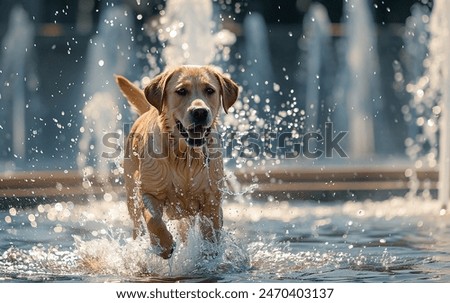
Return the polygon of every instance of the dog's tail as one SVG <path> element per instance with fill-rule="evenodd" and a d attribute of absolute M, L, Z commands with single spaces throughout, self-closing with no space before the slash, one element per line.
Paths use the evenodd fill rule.
<path fill-rule="evenodd" d="M 151 106 L 147 100 L 144 94 L 143 90 L 136 86 L 124 77 L 119 75 L 115 75 L 116 81 L 122 93 L 127 99 L 129 103 L 136 112 L 140 115 L 150 110 Z"/>

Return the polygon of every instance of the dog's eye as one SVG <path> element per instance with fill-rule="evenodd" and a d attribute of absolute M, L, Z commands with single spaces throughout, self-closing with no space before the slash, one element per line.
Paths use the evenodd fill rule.
<path fill-rule="evenodd" d="M 180 88 L 175 91 L 178 95 L 182 96 L 186 96 L 188 92 L 185 88 Z"/>
<path fill-rule="evenodd" d="M 213 88 L 209 87 L 208 86 L 205 90 L 205 92 L 207 95 L 211 95 L 215 93 L 215 90 Z"/>

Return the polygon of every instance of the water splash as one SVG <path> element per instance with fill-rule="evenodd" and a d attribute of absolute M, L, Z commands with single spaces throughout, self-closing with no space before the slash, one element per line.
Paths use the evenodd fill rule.
<path fill-rule="evenodd" d="M 215 277 L 234 281 L 311 280 L 328 281 L 332 280 L 373 279 L 378 277 L 375 273 L 417 271 L 417 266 L 424 266 L 435 261 L 440 256 L 431 257 L 427 249 L 447 251 L 449 245 L 447 235 L 449 213 L 439 213 L 440 205 L 436 203 L 422 203 L 421 199 L 407 201 L 401 197 L 380 202 L 348 202 L 324 205 L 304 202 L 300 205 L 291 202 L 249 203 L 228 202 L 224 204 L 224 216 L 226 229 L 222 234 L 222 241 L 218 245 L 203 240 L 198 222 L 190 229 L 186 242 L 182 242 L 176 234 L 177 247 L 171 260 L 163 260 L 154 254 L 147 236 L 138 237 L 136 241 L 131 238 L 132 225 L 124 201 L 100 201 L 84 205 L 62 202 L 53 205 L 47 204 L 26 211 L 13 209 L 8 212 L 9 219 L 0 218 L 2 243 L 14 242 L 14 246 L 6 245 L 0 256 L 0 273 L 3 279 L 38 280 L 78 280 L 121 281 L 154 280 L 166 281 L 190 279 L 197 277 Z M 177 222 L 171 222 L 170 229 L 175 230 Z M 348 270 L 357 271 L 357 275 L 348 275 Z M 58 238 L 58 245 L 51 244 Z M 30 230 L 29 224 L 36 223 Z"/>
<path fill-rule="evenodd" d="M 11 272 L 26 269 L 34 274 L 42 272 L 57 274 L 71 271 L 75 274 L 86 273 L 98 275 L 109 275 L 121 277 L 121 279 L 141 276 L 166 278 L 175 277 L 238 272 L 245 270 L 249 267 L 248 255 L 242 246 L 231 234 L 224 231 L 221 236 L 222 240 L 218 245 L 203 239 L 198 220 L 189 231 L 186 242 L 182 241 L 175 231 L 178 222 L 169 222 L 169 226 L 178 244 L 171 260 L 162 260 L 153 250 L 147 236 L 141 236 L 134 240 L 130 237 L 129 228 L 111 227 L 91 231 L 91 237 L 74 235 L 74 250 L 61 251 L 52 247 L 45 249 L 40 245 L 29 250 L 20 250 L 12 247 L 7 250 L 0 259 L 0 268 L 7 265 Z M 27 264 L 34 264 L 30 269 Z M 93 217 L 98 216 L 93 213 Z"/>
<path fill-rule="evenodd" d="M 14 246 L 7 249 L 0 257 L 0 270 L 3 276 L 0 280 L 18 279 L 33 280 L 39 281 L 40 280 L 59 279 L 63 276 L 74 276 L 78 274 L 76 267 L 78 257 L 74 252 L 60 250 L 57 246 L 46 248 L 41 245 L 37 245 L 28 250 L 20 249 Z"/>

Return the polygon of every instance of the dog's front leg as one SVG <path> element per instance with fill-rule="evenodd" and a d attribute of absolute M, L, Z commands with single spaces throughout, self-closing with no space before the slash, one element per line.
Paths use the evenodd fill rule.
<path fill-rule="evenodd" d="M 150 237 L 151 244 L 159 248 L 161 250 L 158 253 L 162 258 L 167 259 L 171 257 L 174 249 L 174 243 L 173 238 L 162 218 L 163 214 L 163 203 L 154 198 L 147 194 L 143 194 L 142 198 L 145 207 L 144 212 L 144 218 L 146 222 Z"/>
<path fill-rule="evenodd" d="M 220 237 L 220 231 L 223 225 L 223 218 L 222 209 L 220 201 L 215 201 L 211 203 L 211 204 L 204 208 L 202 214 L 204 218 L 201 223 L 201 230 L 204 238 L 212 242 L 218 242 Z"/>
<path fill-rule="evenodd" d="M 222 209 L 219 202 L 214 205 L 210 205 L 207 210 L 202 212 L 203 217 L 200 222 L 200 226 L 203 238 L 213 244 L 219 244 L 221 240 L 221 232 L 223 224 L 222 215 Z M 203 256 L 207 259 L 216 258 L 219 252 L 217 245 L 207 245 L 203 251 Z"/>

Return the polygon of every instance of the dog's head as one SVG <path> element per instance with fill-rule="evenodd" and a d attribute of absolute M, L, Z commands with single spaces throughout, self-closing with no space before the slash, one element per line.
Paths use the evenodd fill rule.
<path fill-rule="evenodd" d="M 238 87 L 235 82 L 225 76 L 212 67 L 208 66 L 182 66 L 167 71 L 154 78 L 145 89 L 145 95 L 149 103 L 153 105 L 158 111 L 160 115 L 164 115 L 166 126 L 168 131 L 180 133 L 178 134 L 185 138 L 188 145 L 194 147 L 198 147 L 204 145 L 209 134 L 215 122 L 221 106 L 222 106 L 225 112 L 234 104 L 238 96 Z"/>

